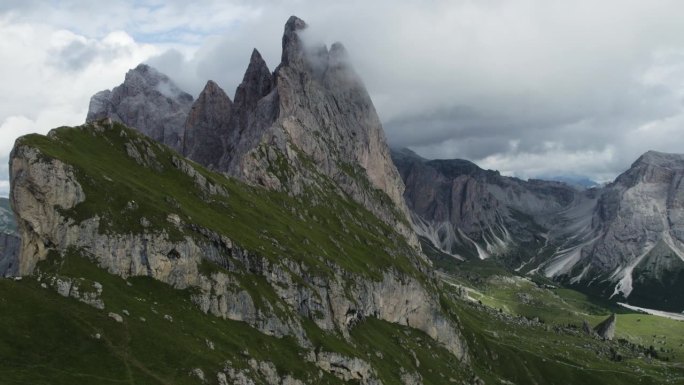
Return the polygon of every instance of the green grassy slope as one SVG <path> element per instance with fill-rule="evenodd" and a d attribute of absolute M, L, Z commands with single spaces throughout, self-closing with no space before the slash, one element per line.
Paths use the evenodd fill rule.
<path fill-rule="evenodd" d="M 0 384 L 198 384 L 202 382 L 189 374 L 195 368 L 202 368 L 209 384 L 217 384 L 216 374 L 228 359 L 234 368 L 246 368 L 250 359 L 273 362 L 281 375 L 289 374 L 310 384 L 340 384 L 340 380 L 324 372 L 306 360 L 306 351 L 290 338 L 277 338 L 264 335 L 244 323 L 222 319 L 201 313 L 190 301 L 190 290 L 180 291 L 154 280 L 144 277 L 125 279 L 107 273 L 77 254 L 68 254 L 65 259 L 53 258 L 40 264 L 39 269 L 43 282 L 50 276 L 80 278 L 100 283 L 104 287 L 102 297 L 107 309 L 99 310 L 41 287 L 36 278 L 26 278 L 21 281 L 0 280 L 0 329 Z M 401 384 L 399 368 L 420 373 L 426 384 L 441 384 L 444 377 L 463 378 L 469 374 L 450 354 L 422 332 L 373 319 L 368 319 L 353 331 L 351 340 L 347 341 L 336 335 L 320 331 L 312 324 L 308 326 L 316 350 L 339 352 L 350 357 L 358 357 L 377 365 L 380 377 L 385 384 Z M 107 315 L 111 311 L 123 316 L 124 322 L 119 324 Z M 172 316 L 172 321 L 165 319 L 165 315 Z"/>
<path fill-rule="evenodd" d="M 548 288 L 521 277 L 510 274 L 488 261 L 482 261 L 476 264 L 469 264 L 457 274 L 444 275 L 443 278 L 454 293 L 465 289 L 470 300 L 454 302 L 465 330 L 479 330 L 480 333 L 465 334 L 469 339 L 473 355 L 489 363 L 484 366 L 482 377 L 505 373 L 507 379 L 516 383 L 529 383 L 531 377 L 543 377 L 547 384 L 585 383 L 590 384 L 639 384 L 684 383 L 684 322 L 643 314 L 638 314 L 567 288 Z M 618 312 L 615 341 L 604 341 L 582 333 L 582 322 L 586 319 L 593 327 L 614 312 Z"/>

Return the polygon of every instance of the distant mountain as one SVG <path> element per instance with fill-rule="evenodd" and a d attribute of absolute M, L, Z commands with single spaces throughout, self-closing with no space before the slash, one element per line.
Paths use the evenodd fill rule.
<path fill-rule="evenodd" d="M 612 183 L 602 188 L 578 189 L 565 183 L 536 180 L 525 181 L 502 176 L 496 171 L 484 170 L 465 160 L 426 160 L 407 150 L 393 151 L 393 158 L 406 185 L 405 198 L 411 211 L 415 229 L 421 236 L 443 251 L 462 258 L 494 258 L 521 272 L 536 273 L 593 291 L 607 298 L 626 298 L 630 303 L 676 311 L 684 311 L 684 297 L 679 295 L 684 284 L 684 189 L 680 184 L 684 173 L 684 155 L 647 152 Z"/>
<path fill-rule="evenodd" d="M 465 160 L 428 160 L 421 158 L 409 150 L 393 151 L 393 159 L 406 185 L 405 198 L 413 216 L 414 226 L 419 235 L 444 251 L 458 258 L 497 258 L 512 268 L 522 267 L 552 252 L 552 246 L 558 241 L 548 229 L 567 225 L 569 214 L 582 209 L 593 199 L 564 183 L 538 180 L 526 181 L 501 175 L 496 171 L 482 169 L 473 163 Z"/>
<path fill-rule="evenodd" d="M 538 179 L 562 182 L 574 187 L 581 189 L 586 189 L 591 188 L 600 187 L 600 183 L 583 176 L 542 176 Z"/>
<path fill-rule="evenodd" d="M 0 197 L 0 233 L 16 233 L 16 224 L 13 213 L 12 213 L 9 199 Z"/>
<path fill-rule="evenodd" d="M 16 275 L 18 267 L 17 258 L 20 246 L 20 242 L 14 217 L 14 213 L 12 212 L 9 199 L 5 198 L 0 198 L 0 277 Z"/>
<path fill-rule="evenodd" d="M 552 275 L 559 275 L 573 283 L 587 285 L 612 298 L 627 298 L 630 304 L 680 312 L 684 309 L 684 298 L 680 295 L 684 287 L 684 187 L 681 182 L 684 177 L 684 155 L 649 151 L 636 160 L 627 171 L 617 177 L 615 181 L 600 190 L 600 197 L 593 212 L 591 235 L 586 241 L 565 253 L 557 256 L 550 265 L 563 265 L 562 273 L 556 272 Z"/>

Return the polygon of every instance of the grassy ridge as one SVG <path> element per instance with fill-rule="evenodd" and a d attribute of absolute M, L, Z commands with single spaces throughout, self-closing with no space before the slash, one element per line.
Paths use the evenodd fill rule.
<path fill-rule="evenodd" d="M 100 231 L 124 234 L 145 232 L 141 218 L 145 218 L 152 229 L 165 230 L 174 237 L 196 236 L 192 230 L 181 232 L 166 220 L 169 213 L 177 214 L 185 223 L 193 223 L 228 236 L 241 246 L 277 262 L 286 253 L 289 258 L 303 261 L 310 267 L 324 272 L 329 269 L 327 261 L 332 261 L 348 271 L 379 279 L 383 270 L 392 267 L 410 275 L 418 276 L 411 262 L 413 252 L 402 238 L 360 205 L 333 192 L 313 191 L 301 197 L 291 197 L 286 194 L 246 185 L 192 163 L 193 167 L 212 183 L 225 189 L 229 196 L 210 195 L 197 186 L 192 179 L 173 165 L 173 158 L 179 155 L 122 125 L 116 123 L 103 130 L 92 125 L 58 128 L 50 136 L 28 135 L 19 140 L 21 144 L 37 148 L 45 158 L 55 158 L 71 165 L 86 194 L 86 200 L 63 214 L 79 221 L 98 215 L 102 218 Z M 143 167 L 127 154 L 126 146 L 133 146 L 149 164 Z"/>

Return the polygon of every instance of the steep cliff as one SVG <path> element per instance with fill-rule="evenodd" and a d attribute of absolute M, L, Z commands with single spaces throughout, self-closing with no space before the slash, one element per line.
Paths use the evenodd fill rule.
<path fill-rule="evenodd" d="M 411 211 L 416 230 L 426 241 L 459 259 L 480 258 L 495 258 L 512 268 L 527 271 L 544 261 L 562 241 L 568 227 L 577 228 L 576 214 L 591 204 L 592 200 L 587 194 L 562 183 L 535 180 L 525 181 L 500 175 L 497 171 L 485 170 L 466 160 L 427 160 L 406 149 L 392 152 L 393 158 L 406 185 L 405 199 Z"/>
<path fill-rule="evenodd" d="M 300 19 L 293 17 L 286 23 L 282 43 L 282 62 L 275 71 L 270 92 L 257 101 L 257 97 L 245 98 L 244 107 L 252 109 L 247 118 L 242 120 L 229 141 L 231 148 L 227 151 L 222 164 L 229 173 L 268 187 L 300 194 L 308 188 L 324 188 L 316 178 L 318 173 L 331 178 L 342 191 L 397 228 L 415 244 L 415 238 L 407 224 L 408 212 L 402 198 L 403 184 L 391 160 L 380 121 L 362 82 L 353 70 L 345 50 L 340 43 L 333 44 L 329 50 L 324 46 L 307 46 L 299 34 L 307 25 Z M 241 88 L 245 90 L 261 89 L 265 94 L 265 85 L 270 84 L 262 64 L 253 57 Z"/>
<path fill-rule="evenodd" d="M 604 295 L 614 298 L 628 298 L 629 302 L 640 306 L 661 308 L 679 312 L 684 310 L 684 301 L 679 294 L 684 286 L 684 191 L 681 184 L 684 173 L 684 155 L 663 153 L 649 151 L 636 160 L 629 169 L 602 190 L 593 214 L 591 237 L 588 241 L 573 249 L 572 258 L 563 260 L 568 266 L 561 277 L 582 285 L 588 285 Z"/>

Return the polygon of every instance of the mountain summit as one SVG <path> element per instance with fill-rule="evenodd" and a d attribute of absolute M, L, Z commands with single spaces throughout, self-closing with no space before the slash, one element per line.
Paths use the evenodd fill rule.
<path fill-rule="evenodd" d="M 108 118 L 135 128 L 156 140 L 178 151 L 182 150 L 182 141 L 184 134 L 184 123 L 193 101 L 192 96 L 180 90 L 172 80 L 155 69 L 145 64 L 140 64 L 126 74 L 123 84 L 111 90 L 105 90 L 97 93 L 91 99 L 86 121 L 90 122 Z"/>
<path fill-rule="evenodd" d="M 334 43 L 329 49 L 323 45 L 308 46 L 300 35 L 308 26 L 302 20 L 292 15 L 285 25 L 282 41 L 282 61 L 272 75 L 258 51 L 254 49 L 242 82 L 236 91 L 234 104 L 213 81 L 209 83 L 192 107 L 188 105 L 191 99 L 176 89 L 167 77 L 144 65 L 128 72 L 125 83 L 111 91 L 103 91 L 92 97 L 89 120 L 108 117 L 133 127 L 206 166 L 254 184 L 300 196 L 312 189 L 325 189 L 319 176 L 329 177 L 334 181 L 341 194 L 349 195 L 387 223 L 397 228 L 412 244 L 417 246 L 417 238 L 408 224 L 408 211 L 402 197 L 404 185 L 391 159 L 381 122 L 363 83 L 350 64 L 346 50 L 340 43 Z M 167 109 L 153 108 L 154 115 L 142 115 L 140 106 L 158 106 L 160 97 L 167 96 L 158 91 L 161 83 L 174 92 Z M 180 139 L 169 138 L 168 132 L 177 132 Z M 178 125 L 183 115 L 186 123 Z M 174 122 L 173 129 L 169 129 L 169 122 Z"/>

